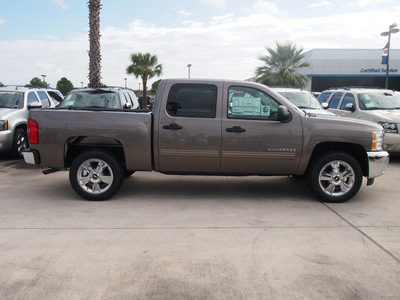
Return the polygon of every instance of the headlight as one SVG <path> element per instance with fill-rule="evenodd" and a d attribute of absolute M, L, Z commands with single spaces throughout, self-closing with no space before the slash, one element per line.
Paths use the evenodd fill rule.
<path fill-rule="evenodd" d="M 385 122 L 379 121 L 381 122 L 378 122 L 384 129 L 386 133 L 398 133 L 398 130 L 397 123 Z"/>
<path fill-rule="evenodd" d="M 376 150 L 379 151 L 383 149 L 384 138 L 384 134 L 381 130 L 380 132 L 373 132 L 372 135 L 372 150 Z"/>
<path fill-rule="evenodd" d="M 8 130 L 8 120 L 0 120 L 0 131 Z"/>

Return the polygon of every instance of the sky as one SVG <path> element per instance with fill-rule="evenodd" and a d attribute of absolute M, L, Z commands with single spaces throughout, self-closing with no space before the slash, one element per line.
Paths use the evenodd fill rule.
<path fill-rule="evenodd" d="M 147 52 L 157 56 L 163 67 L 163 76 L 149 80 L 148 87 L 156 80 L 163 78 L 187 78 L 189 63 L 191 78 L 229 79 L 244 80 L 253 77 L 257 67 L 262 65 L 259 57 L 267 54 L 266 47 L 276 48 L 276 43 L 292 43 L 305 52 L 314 49 L 381 49 L 387 44 L 387 37 L 380 36 L 381 32 L 387 31 L 392 23 L 400 23 L 400 0 L 199 0 L 101 0 L 101 45 L 102 83 L 111 86 L 125 86 L 125 81 L 129 88 L 138 89 L 142 80 L 126 73 L 126 69 L 131 63 L 130 57 L 132 53 Z M 34 77 L 44 78 L 53 88 L 63 76 L 77 87 L 88 84 L 89 47 L 88 0 L 0 0 L 0 83 L 26 85 Z M 400 49 L 400 33 L 391 35 L 391 49 Z"/>

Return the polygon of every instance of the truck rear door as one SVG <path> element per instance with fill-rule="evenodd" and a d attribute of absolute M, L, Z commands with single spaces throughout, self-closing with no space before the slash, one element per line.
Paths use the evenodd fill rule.
<path fill-rule="evenodd" d="M 168 92 L 168 96 L 163 97 L 162 107 L 159 108 L 159 121 L 156 129 L 155 140 L 156 148 L 155 155 L 159 155 L 155 158 L 156 168 L 162 172 L 193 173 L 218 173 L 220 169 L 221 127 L 221 102 L 216 99 L 221 99 L 223 82 L 208 84 L 192 81 L 179 82 L 168 81 L 164 90 Z M 169 97 L 166 102 L 165 97 Z"/>
<path fill-rule="evenodd" d="M 283 123 L 278 120 L 278 108 L 281 103 L 267 92 L 255 86 L 243 86 L 227 83 L 224 90 L 222 129 L 222 143 L 221 172 L 229 174 L 266 174 L 270 175 L 293 174 L 297 169 L 301 158 L 302 140 L 302 126 L 300 117 L 293 107 L 288 107 L 292 112 L 292 118 L 288 123 Z"/>

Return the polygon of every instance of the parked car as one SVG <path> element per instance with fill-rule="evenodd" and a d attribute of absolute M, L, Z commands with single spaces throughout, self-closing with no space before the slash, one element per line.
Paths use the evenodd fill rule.
<path fill-rule="evenodd" d="M 108 87 L 106 88 L 90 88 L 76 89 L 69 92 L 65 97 L 58 107 L 63 108 L 71 107 L 86 108 L 97 108 L 120 109 L 137 109 L 139 105 L 138 101 L 132 90 L 132 93 L 125 89 L 112 87 L 113 88 Z"/>
<path fill-rule="evenodd" d="M 311 113 L 323 115 L 335 115 L 331 112 L 325 110 L 315 97 L 309 91 L 293 88 L 271 88 L 276 92 L 288 100 L 300 109 L 307 113 Z"/>
<path fill-rule="evenodd" d="M 346 117 L 371 121 L 378 123 L 385 129 L 385 150 L 392 152 L 400 152 L 400 137 L 399 133 L 400 121 L 400 94 L 389 90 L 382 89 L 360 88 L 334 88 L 322 92 L 318 99 L 320 103 L 334 113 L 341 116 Z"/>
<path fill-rule="evenodd" d="M 10 152 L 13 157 L 22 158 L 22 151 L 28 147 L 27 130 L 27 121 L 29 108 L 46 108 L 57 106 L 45 89 L 37 88 L 30 88 L 18 86 L 6 86 L 0 88 L 0 153 L 6 153 Z"/>

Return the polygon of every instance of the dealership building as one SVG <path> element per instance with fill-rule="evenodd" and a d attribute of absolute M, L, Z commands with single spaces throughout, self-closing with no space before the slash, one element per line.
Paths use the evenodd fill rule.
<path fill-rule="evenodd" d="M 304 53 L 305 57 L 302 61 L 310 64 L 310 66 L 299 70 L 300 73 L 310 78 L 307 89 L 312 91 L 319 92 L 332 87 L 339 87 L 362 86 L 384 88 L 386 77 L 386 65 L 381 64 L 382 60 L 382 49 L 314 49 Z M 394 90 L 400 90 L 400 49 L 390 49 L 389 58 L 389 75 L 388 88 Z"/>

